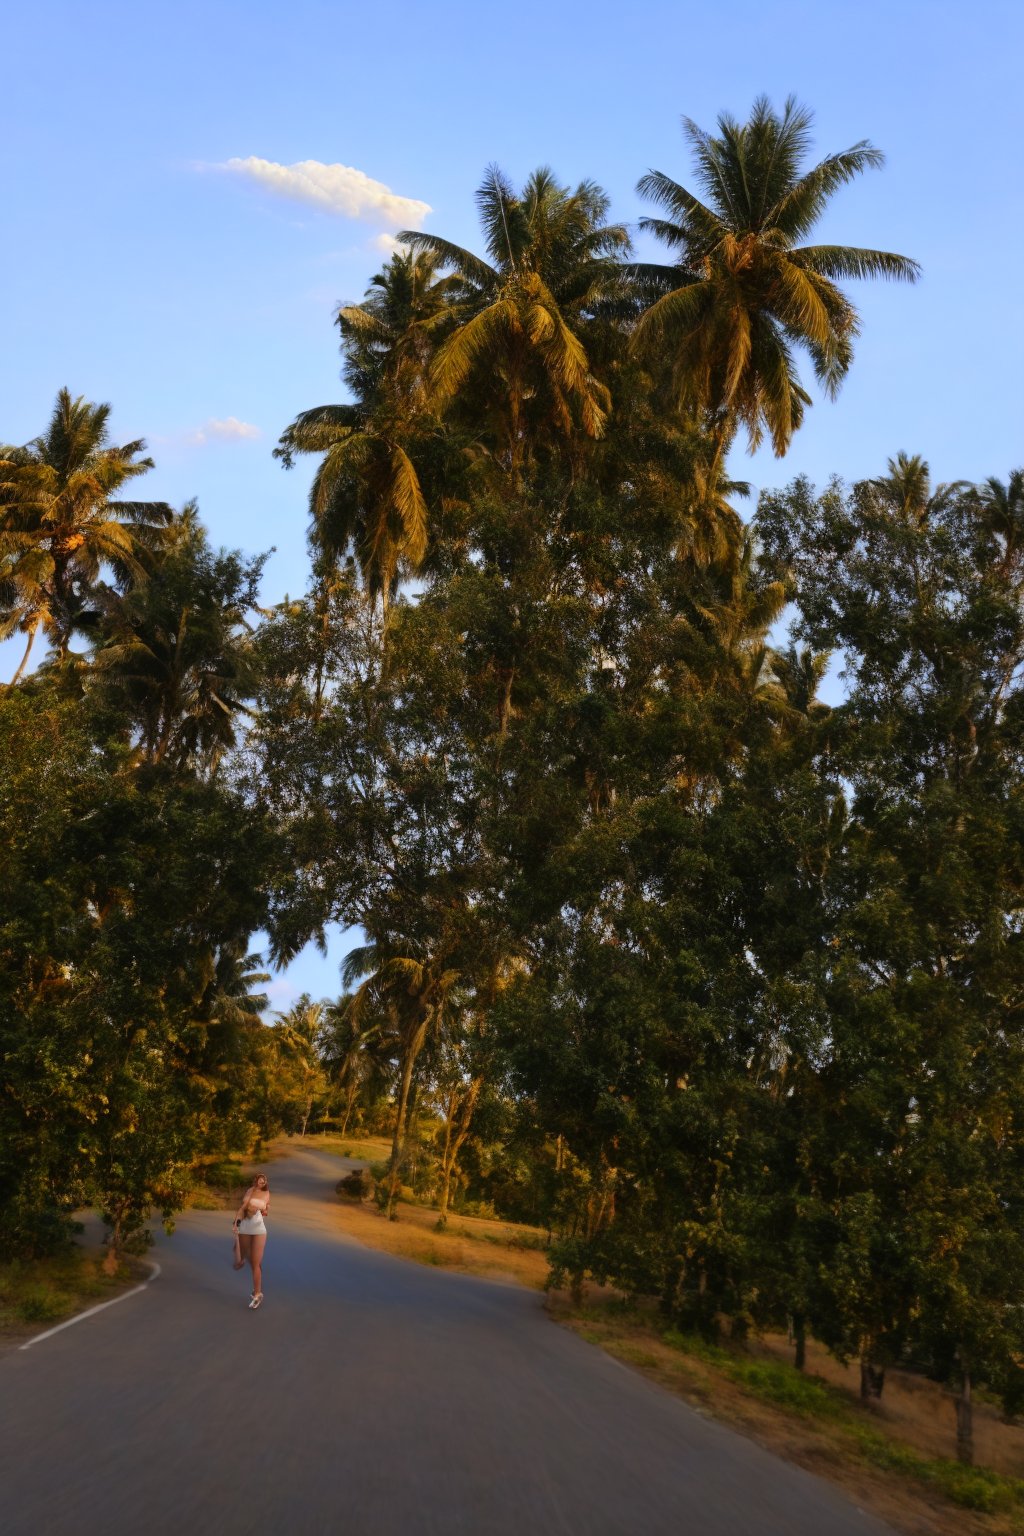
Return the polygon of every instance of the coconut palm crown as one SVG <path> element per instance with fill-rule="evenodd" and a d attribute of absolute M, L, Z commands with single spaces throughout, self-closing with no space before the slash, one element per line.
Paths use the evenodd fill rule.
<path fill-rule="evenodd" d="M 857 310 L 836 281 L 871 277 L 912 282 L 920 275 L 917 262 L 891 252 L 841 245 L 804 243 L 839 189 L 865 171 L 883 165 L 882 153 L 865 139 L 805 170 L 813 114 L 790 97 L 780 114 L 761 96 L 744 126 L 726 113 L 718 118 L 718 135 L 710 135 L 687 117 L 682 123 L 696 162 L 696 181 L 704 200 L 663 173 L 653 169 L 640 180 L 637 190 L 661 206 L 667 217 L 643 218 L 640 226 L 666 244 L 675 256 L 675 265 L 637 264 L 630 273 L 649 303 L 635 327 L 634 346 L 645 356 L 667 360 L 681 408 L 710 416 L 713 433 L 724 443 L 741 424 L 754 451 L 767 431 L 777 456 L 784 454 L 810 400 L 796 372 L 794 353 L 799 348 L 809 355 L 817 380 L 829 398 L 836 394 L 850 366 L 859 325 Z"/>
<path fill-rule="evenodd" d="M 408 449 L 411 438 L 428 426 L 427 378 L 438 336 L 451 327 L 450 313 L 458 285 L 438 275 L 438 263 L 429 255 L 400 250 L 372 280 L 362 304 L 341 306 L 337 319 L 342 338 L 343 376 L 356 398 L 354 402 L 325 405 L 303 411 L 284 432 L 274 453 L 290 468 L 297 453 L 321 455 L 310 493 L 311 535 L 315 546 L 332 562 L 353 547 L 369 589 L 387 600 L 403 567 L 415 571 L 425 556 L 428 533 L 426 504 L 419 477 Z"/>
<path fill-rule="evenodd" d="M 462 282 L 466 291 L 457 311 L 459 323 L 434 356 L 431 368 L 432 395 L 437 409 L 447 409 L 472 384 L 474 417 L 485 407 L 496 452 L 513 466 L 522 461 L 526 436 L 569 435 L 578 427 L 589 437 L 600 437 L 609 405 L 608 389 L 595 378 L 579 331 L 580 323 L 623 288 L 623 271 L 619 258 L 629 252 L 630 242 L 625 226 L 604 224 L 610 200 L 594 182 L 583 181 L 573 190 L 559 184 L 549 168 L 535 170 L 519 195 L 498 167 L 491 166 L 475 195 L 489 261 L 437 235 L 407 230 L 398 237 L 414 251 L 428 253 Z"/>
<path fill-rule="evenodd" d="M 22 673 L 36 633 L 41 627 L 61 657 L 65 654 L 73 632 L 84 622 L 94 587 L 105 568 L 121 590 L 145 576 L 149 556 L 159 547 L 164 530 L 173 518 L 172 508 L 163 503 L 115 499 L 122 487 L 154 466 L 141 439 L 117 447 L 109 444 L 110 405 L 92 403 L 61 389 L 46 432 L 23 447 L 0 447 L 0 639 L 20 630 L 28 635 L 28 644 L 14 680 Z"/>

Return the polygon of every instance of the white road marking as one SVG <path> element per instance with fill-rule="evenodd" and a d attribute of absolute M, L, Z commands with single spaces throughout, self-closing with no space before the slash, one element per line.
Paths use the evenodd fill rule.
<path fill-rule="evenodd" d="M 96 1314 L 137 1294 L 148 1287 L 161 1273 L 161 1266 L 154 1261 L 144 1260 L 149 1266 L 152 1272 L 148 1280 L 110 1300 L 87 1309 L 44 1332 L 35 1336 L 18 1348 L 23 1351 Z"/>

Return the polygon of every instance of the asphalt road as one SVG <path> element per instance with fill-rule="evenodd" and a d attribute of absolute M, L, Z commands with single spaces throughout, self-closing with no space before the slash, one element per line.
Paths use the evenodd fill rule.
<path fill-rule="evenodd" d="M 534 1293 L 430 1270 L 364 1249 L 334 1233 L 329 1213 L 338 1160 L 303 1150 L 271 1166 L 272 1202 L 262 1309 L 249 1313 L 247 1275 L 230 1269 L 230 1215 L 192 1212 L 154 1250 L 163 1272 L 146 1290 L 31 1347 L 0 1357 L 0 1530 L 7 1536 L 412 1536 L 749 1536 L 885 1536 L 885 1530 L 834 1489 L 680 1403 L 546 1318 Z"/>

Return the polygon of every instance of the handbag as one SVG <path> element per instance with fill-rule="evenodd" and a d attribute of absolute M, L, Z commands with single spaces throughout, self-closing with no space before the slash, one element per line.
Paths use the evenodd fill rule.
<path fill-rule="evenodd" d="M 236 1270 L 242 1269 L 244 1262 L 241 1253 L 239 1234 L 236 1228 L 233 1233 L 233 1268 Z"/>

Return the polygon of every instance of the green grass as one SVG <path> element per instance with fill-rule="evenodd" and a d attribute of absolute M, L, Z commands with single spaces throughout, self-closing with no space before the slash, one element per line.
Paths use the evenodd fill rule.
<path fill-rule="evenodd" d="M 927 1457 L 894 1439 L 865 1419 L 843 1393 L 816 1378 L 803 1375 L 790 1365 L 746 1356 L 669 1328 L 661 1337 L 673 1350 L 711 1366 L 754 1398 L 778 1406 L 800 1418 L 819 1423 L 825 1421 L 839 1431 L 861 1458 L 872 1466 L 909 1477 L 940 1493 L 961 1507 L 991 1514 L 1024 1509 L 1024 1482 L 985 1469 L 968 1467 L 952 1459 Z"/>
<path fill-rule="evenodd" d="M 75 1250 L 56 1258 L 36 1261 L 12 1262 L 0 1266 L 0 1331 L 28 1324 L 54 1323 L 64 1319 L 83 1307 L 116 1291 L 131 1274 L 125 1265 L 114 1278 L 103 1274 L 98 1258 Z"/>

